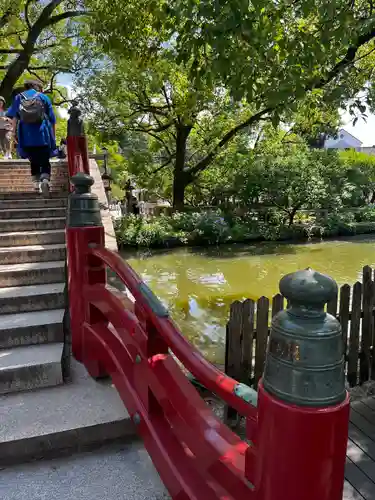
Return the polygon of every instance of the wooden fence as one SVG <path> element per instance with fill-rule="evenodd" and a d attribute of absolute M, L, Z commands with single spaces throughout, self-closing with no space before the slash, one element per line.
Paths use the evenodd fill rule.
<path fill-rule="evenodd" d="M 371 379 L 375 379 L 375 354 L 373 350 L 374 330 L 374 299 L 375 293 L 374 270 L 368 266 L 363 267 L 362 282 L 357 282 L 352 286 L 345 284 L 339 289 L 339 293 L 327 306 L 327 311 L 338 319 L 341 324 L 345 356 L 347 382 L 352 386 L 361 384 Z M 246 384 L 256 388 L 263 371 L 272 317 L 285 307 L 285 299 L 279 294 L 270 299 L 262 297 L 256 301 L 249 299 L 242 302 L 236 301 L 231 305 L 229 320 L 227 324 L 226 342 L 225 373 Z"/>

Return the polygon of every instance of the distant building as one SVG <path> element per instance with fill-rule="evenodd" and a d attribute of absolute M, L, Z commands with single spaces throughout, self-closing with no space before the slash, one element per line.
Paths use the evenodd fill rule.
<path fill-rule="evenodd" d="M 363 153 L 370 155 L 375 155 L 375 145 L 368 147 L 363 147 L 359 150 Z"/>
<path fill-rule="evenodd" d="M 342 128 L 338 131 L 337 138 L 327 138 L 324 144 L 324 149 L 336 149 L 340 150 L 353 149 L 357 151 L 361 151 L 362 142 L 354 136 Z"/>

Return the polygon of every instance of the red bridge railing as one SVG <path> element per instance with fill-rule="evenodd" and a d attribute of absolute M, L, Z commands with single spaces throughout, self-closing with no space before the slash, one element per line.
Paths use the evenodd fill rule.
<path fill-rule="evenodd" d="M 93 377 L 110 376 L 130 415 L 166 487 L 174 499 L 216 500 L 220 499 L 295 500 L 341 500 L 342 495 L 348 413 L 348 400 L 330 408 L 302 408 L 274 400 L 260 384 L 258 409 L 249 403 L 250 389 L 225 375 L 208 362 L 182 335 L 159 300 L 126 262 L 117 254 L 106 249 L 97 198 L 89 192 L 93 180 L 88 175 L 88 160 L 87 149 L 82 128 L 80 140 L 68 141 L 69 172 L 76 190 L 70 195 L 67 232 L 68 274 L 73 355 L 84 364 Z M 218 419 L 191 384 L 175 358 L 205 386 L 246 418 L 247 441 L 243 440 Z M 106 268 L 114 271 L 134 298 L 134 305 L 125 304 L 122 297 L 108 288 L 106 282 Z"/>

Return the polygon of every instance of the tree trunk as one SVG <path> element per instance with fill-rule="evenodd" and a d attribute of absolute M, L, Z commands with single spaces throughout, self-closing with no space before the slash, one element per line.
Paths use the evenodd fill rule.
<path fill-rule="evenodd" d="M 293 225 L 294 219 L 295 216 L 298 209 L 299 208 L 292 208 L 294 209 L 290 209 L 292 210 L 288 212 L 289 222 L 289 226 Z"/>
<path fill-rule="evenodd" d="M 18 56 L 16 60 L 12 62 L 7 71 L 4 77 L 0 83 L 0 93 L 5 99 L 8 104 L 10 104 L 13 89 L 17 82 L 24 72 L 28 67 L 30 61 L 31 55 L 24 52 Z"/>
<path fill-rule="evenodd" d="M 192 182 L 192 176 L 184 170 L 185 168 L 186 150 L 187 140 L 192 128 L 191 126 L 179 125 L 175 128 L 177 129 L 176 146 L 176 156 L 173 174 L 173 211 L 182 211 L 184 207 L 185 195 L 185 190 L 188 184 Z"/>

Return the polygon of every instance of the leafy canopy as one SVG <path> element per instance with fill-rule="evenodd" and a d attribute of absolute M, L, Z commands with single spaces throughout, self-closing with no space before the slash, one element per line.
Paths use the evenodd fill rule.
<path fill-rule="evenodd" d="M 167 51 L 190 68 L 191 77 L 197 82 L 219 82 L 229 88 L 235 100 L 245 99 L 252 104 L 258 117 L 271 113 L 276 125 L 282 110 L 295 107 L 298 100 L 310 92 L 319 94 L 321 89 L 325 89 L 325 98 L 338 103 L 355 96 L 372 76 L 372 52 L 374 48 L 375 27 L 374 4 L 365 0 L 298 0 L 252 0 L 200 0 L 129 0 L 124 10 L 122 0 L 88 0 L 95 13 L 93 27 L 100 42 L 110 52 L 117 51 L 129 57 L 141 58 L 147 62 Z"/>

